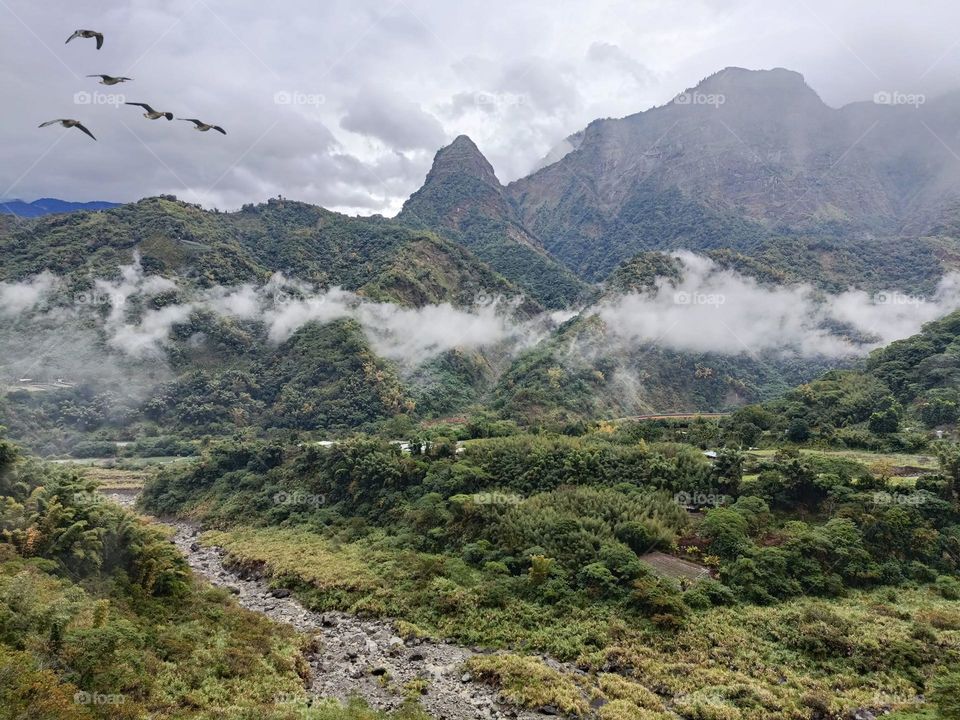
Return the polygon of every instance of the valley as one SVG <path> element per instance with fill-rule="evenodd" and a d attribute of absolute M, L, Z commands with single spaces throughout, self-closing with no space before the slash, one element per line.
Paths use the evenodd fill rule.
<path fill-rule="evenodd" d="M 47 719 L 468 720 L 559 717 L 603 720 L 956 720 L 960 690 L 960 238 L 957 174 L 934 137 L 912 132 L 918 122 L 949 136 L 960 96 L 950 92 L 914 108 L 861 102 L 830 108 L 797 72 L 728 67 L 665 103 L 625 117 L 593 120 L 535 172 L 504 183 L 471 137 L 453 135 L 395 217 L 350 215 L 280 196 L 225 212 L 163 194 L 124 204 L 0 218 L 0 716 Z"/>

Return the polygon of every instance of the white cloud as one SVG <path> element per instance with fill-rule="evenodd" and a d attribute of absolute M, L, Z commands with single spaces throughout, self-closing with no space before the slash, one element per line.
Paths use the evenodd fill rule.
<path fill-rule="evenodd" d="M 276 273 L 266 284 L 187 290 L 179 281 L 145 274 L 138 260 L 121 268 L 118 280 L 95 280 L 95 290 L 73 298 L 72 306 L 57 305 L 55 292 L 63 284 L 49 273 L 18 283 L 0 283 L 3 313 L 14 326 L 4 325 L 8 347 L 28 347 L 31 322 L 55 343 L 74 343 L 90 356 L 102 336 L 105 346 L 136 360 L 162 361 L 173 330 L 198 311 L 262 324 L 267 340 L 280 344 L 309 322 L 324 324 L 349 317 L 358 323 L 379 355 L 414 367 L 447 350 L 491 348 L 513 355 L 546 338 L 553 329 L 573 317 L 573 313 L 548 313 L 533 319 L 517 320 L 516 301 L 501 300 L 468 310 L 443 304 L 414 308 L 374 302 L 342 288 L 319 289 Z M 584 315 L 597 315 L 606 325 L 615 349 L 633 351 L 654 347 L 702 353 L 845 357 L 863 355 L 873 348 L 919 332 L 923 324 L 960 308 L 960 273 L 947 274 L 930 298 L 910 297 L 894 291 L 869 294 L 857 290 L 830 296 L 805 285 L 770 287 L 716 265 L 711 259 L 682 251 L 683 279 L 675 284 L 661 278 L 655 292 L 621 295 L 580 311 Z M 611 348 L 592 339 L 570 350 L 574 356 L 602 354 Z M 173 290 L 185 301 L 151 308 L 150 299 Z M 103 318 L 92 335 L 81 336 L 94 317 Z M 86 314 L 91 305 L 109 308 L 103 313 Z M 26 356 L 6 363 L 18 368 Z"/>
<path fill-rule="evenodd" d="M 483 148 L 503 181 L 520 177 L 561 140 L 597 117 L 624 116 L 664 102 L 725 65 L 795 68 L 832 105 L 869 98 L 882 89 L 934 95 L 955 86 L 960 57 L 953 31 L 960 22 L 960 5 L 946 1 L 878 6 L 866 0 L 839 3 L 817 0 L 791 5 L 750 0 L 637 3 L 633 1 L 540 3 L 410 0 L 389 9 L 374 0 L 332 0 L 321 7 L 307 0 L 286 0 L 282 10 L 251 0 L 118 0 L 105 9 L 63 0 L 9 0 L 0 7 L 0 46 L 11 61 L 0 66 L 0 92 L 11 111 L 0 116 L 0 138 L 6 153 L 0 169 L 0 197 L 132 200 L 159 192 L 229 209 L 279 193 L 349 212 L 392 212 L 421 183 L 436 143 L 466 132 Z M 224 125 L 229 135 L 195 133 L 187 123 L 145 120 L 136 107 L 72 103 L 74 93 L 114 90 L 132 100 Z M 107 33 L 103 50 L 64 40 L 74 28 L 94 26 Z M 96 143 L 75 130 L 35 127 L 54 117 L 78 117 L 99 137 Z M 135 81 L 105 89 L 86 73 L 128 74 Z M 281 91 L 303 99 L 302 103 L 277 104 Z M 469 101 L 477 96 L 498 99 L 495 103 Z"/>
<path fill-rule="evenodd" d="M 58 284 L 58 279 L 48 271 L 27 280 L 20 282 L 0 282 L 0 315 L 16 316 L 37 306 Z"/>
<path fill-rule="evenodd" d="M 686 252 L 675 253 L 684 262 L 684 279 L 675 285 L 661 279 L 654 294 L 629 294 L 594 308 L 598 316 L 606 322 L 614 336 L 627 343 L 638 345 L 652 344 L 682 350 L 740 355 L 772 352 L 787 355 L 839 357 L 864 354 L 871 349 L 919 332 L 923 324 L 960 308 L 960 274 L 950 273 L 944 277 L 932 298 L 911 297 L 892 290 L 873 294 L 853 290 L 837 295 L 825 295 L 806 285 L 769 287 L 731 271 L 721 269 L 709 259 Z M 850 330 L 854 337 L 839 336 L 835 330 L 838 323 Z"/>

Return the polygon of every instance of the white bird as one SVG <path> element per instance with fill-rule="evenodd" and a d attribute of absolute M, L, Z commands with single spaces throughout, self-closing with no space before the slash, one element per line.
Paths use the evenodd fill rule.
<path fill-rule="evenodd" d="M 96 140 L 95 136 L 79 121 L 74 119 L 56 119 L 42 123 L 39 127 L 42 128 L 59 123 L 63 128 L 77 128 L 93 139 Z"/>
<path fill-rule="evenodd" d="M 193 122 L 196 125 L 195 130 L 206 132 L 212 129 L 217 131 L 225 135 L 227 134 L 225 130 L 219 126 L 205 123 L 197 119 L 178 118 L 178 120 Z"/>
<path fill-rule="evenodd" d="M 65 44 L 76 38 L 83 38 L 87 39 L 92 38 L 96 38 L 96 46 L 98 50 L 102 47 L 104 40 L 103 34 L 99 32 L 91 30 L 77 30 L 67 39 Z"/>
<path fill-rule="evenodd" d="M 174 117 L 172 112 L 168 112 L 156 111 L 149 105 L 145 103 L 126 102 L 125 104 L 129 105 L 142 107 L 145 110 L 144 117 L 153 120 L 164 117 L 169 121 L 173 120 Z"/>
<path fill-rule="evenodd" d="M 103 74 L 87 75 L 87 77 L 97 77 L 101 78 L 100 84 L 110 86 L 132 80 L 131 78 L 120 76 L 116 77 Z"/>

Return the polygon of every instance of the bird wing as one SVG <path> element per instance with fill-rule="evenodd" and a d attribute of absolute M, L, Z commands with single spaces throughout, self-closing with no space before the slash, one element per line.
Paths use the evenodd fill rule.
<path fill-rule="evenodd" d="M 103 79 L 107 79 L 111 77 L 107 75 L 97 74 L 91 74 L 93 75 L 88 75 L 85 77 L 98 77 Z"/>
<path fill-rule="evenodd" d="M 125 102 L 125 104 L 129 105 L 142 107 L 145 111 L 150 113 L 155 112 L 150 105 L 145 103 Z"/>
<path fill-rule="evenodd" d="M 132 81 L 132 78 L 122 76 L 118 78 L 116 78 L 122 81 Z"/>
<path fill-rule="evenodd" d="M 182 118 L 178 118 L 178 120 L 193 122 L 198 126 L 205 124 L 203 122 L 197 119 Z"/>
<path fill-rule="evenodd" d="M 79 129 L 93 139 L 96 140 L 95 136 L 83 125 L 79 123 L 75 126 Z"/>
<path fill-rule="evenodd" d="M 104 37 L 102 33 L 96 32 L 94 35 L 96 39 L 96 47 L 98 50 L 101 49 L 104 41 Z"/>
<path fill-rule="evenodd" d="M 45 122 L 38 126 L 39 127 L 41 128 L 55 124 L 60 123 L 64 121 L 63 119 L 56 119 L 49 121 Z"/>
<path fill-rule="evenodd" d="M 82 31 L 78 30 L 77 30 L 66 40 L 65 44 L 70 42 L 71 40 L 81 36 Z"/>
<path fill-rule="evenodd" d="M 213 129 L 225 135 L 227 134 L 225 130 L 219 126 L 213 126 Z"/>

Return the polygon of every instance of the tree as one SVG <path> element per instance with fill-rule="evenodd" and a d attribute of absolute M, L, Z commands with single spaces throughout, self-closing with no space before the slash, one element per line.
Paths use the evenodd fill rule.
<path fill-rule="evenodd" d="M 948 482 L 948 499 L 954 499 L 960 491 L 960 445 L 953 443 L 944 443 L 937 443 L 936 450 L 941 472 L 946 478 Z"/>
<path fill-rule="evenodd" d="M 713 466 L 714 474 L 718 486 L 724 491 L 734 495 L 738 494 L 743 475 L 743 469 L 745 457 L 739 450 L 723 448 L 719 451 Z"/>
<path fill-rule="evenodd" d="M 711 552 L 723 558 L 734 559 L 746 552 L 751 545 L 748 536 L 748 522 L 744 516 L 735 510 L 727 508 L 717 508 L 708 512 L 700 528 L 701 534 L 709 540 Z"/>
<path fill-rule="evenodd" d="M 801 418 L 795 418 L 790 424 L 786 432 L 786 438 L 792 442 L 803 443 L 810 439 L 811 431 L 810 426 L 807 421 Z"/>
<path fill-rule="evenodd" d="M 899 428 L 900 414 L 894 407 L 872 413 L 869 419 L 868 426 L 871 432 L 878 434 L 887 434 L 896 432 Z"/>

